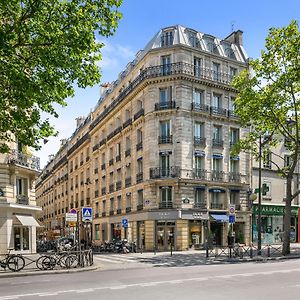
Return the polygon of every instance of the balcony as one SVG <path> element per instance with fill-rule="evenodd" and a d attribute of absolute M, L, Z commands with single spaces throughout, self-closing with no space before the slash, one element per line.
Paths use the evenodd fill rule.
<path fill-rule="evenodd" d="M 106 212 L 102 212 L 102 217 L 105 217 L 106 216 Z"/>
<path fill-rule="evenodd" d="M 109 166 L 113 165 L 114 163 L 114 159 L 113 158 L 109 160 Z"/>
<path fill-rule="evenodd" d="M 229 110 L 228 111 L 228 117 L 232 119 L 237 119 L 240 117 L 238 115 L 233 112 L 235 111 Z"/>
<path fill-rule="evenodd" d="M 183 62 L 177 62 L 168 64 L 167 68 L 168 72 L 165 65 L 160 65 L 148 67 L 141 71 L 139 75 L 134 79 L 132 81 L 130 85 L 124 89 L 114 101 L 98 116 L 95 119 L 90 126 L 90 130 L 91 129 L 95 128 L 109 113 L 115 109 L 116 105 L 120 103 L 134 90 L 143 82 L 148 79 L 152 78 L 156 78 L 161 76 L 176 75 L 180 74 L 182 75 L 193 76 L 197 79 L 199 79 L 217 82 L 219 84 L 230 85 L 232 80 L 232 76 L 228 73 L 218 72 L 214 72 L 211 68 L 203 67 L 200 68 L 197 66 Z"/>
<path fill-rule="evenodd" d="M 224 141 L 220 139 L 212 139 L 212 146 L 214 147 L 223 148 L 224 144 Z"/>
<path fill-rule="evenodd" d="M 194 204 L 194 208 L 203 209 L 207 209 L 207 204 L 204 202 L 195 202 Z"/>
<path fill-rule="evenodd" d="M 117 183 L 116 181 L 116 191 L 120 190 L 122 187 L 122 181 L 118 181 Z"/>
<path fill-rule="evenodd" d="M 33 170 L 38 171 L 40 170 L 40 160 L 38 157 L 31 155 L 25 154 L 16 150 L 11 150 L 11 151 L 8 155 L 8 163 L 26 167 Z"/>
<path fill-rule="evenodd" d="M 99 147 L 100 147 L 105 144 L 106 144 L 106 138 L 102 139 L 99 143 Z"/>
<path fill-rule="evenodd" d="M 207 170 L 203 169 L 194 169 L 194 178 L 197 179 L 207 180 Z"/>
<path fill-rule="evenodd" d="M 143 206 L 144 208 L 143 204 L 138 204 L 137 207 L 137 211 L 139 211 L 143 210 Z"/>
<path fill-rule="evenodd" d="M 130 185 L 131 187 L 131 175 L 129 178 L 128 176 L 125 180 L 125 188 L 129 187 Z"/>
<path fill-rule="evenodd" d="M 122 213 L 122 209 L 118 208 L 117 210 L 117 214 L 121 214 Z"/>
<path fill-rule="evenodd" d="M 224 181 L 224 172 L 222 171 L 218 171 L 212 170 L 211 176 L 211 180 L 214 181 Z"/>
<path fill-rule="evenodd" d="M 235 172 L 229 172 L 228 175 L 228 181 L 231 182 L 241 182 L 241 173 Z"/>
<path fill-rule="evenodd" d="M 101 165 L 101 170 L 105 170 L 106 166 L 105 163 Z"/>
<path fill-rule="evenodd" d="M 171 144 L 173 143 L 172 139 L 172 135 L 166 135 L 164 136 L 159 136 L 158 139 L 158 143 L 161 144 Z"/>
<path fill-rule="evenodd" d="M 207 105 L 193 102 L 191 105 L 191 109 L 194 111 L 199 112 L 203 112 L 208 113 L 209 111 L 209 106 Z"/>
<path fill-rule="evenodd" d="M 103 187 L 101 190 L 101 195 L 105 195 L 106 193 L 106 187 Z"/>
<path fill-rule="evenodd" d="M 121 161 L 121 155 L 117 155 L 115 159 L 116 162 Z"/>
<path fill-rule="evenodd" d="M 210 209 L 224 210 L 224 205 L 225 204 L 221 203 L 216 202 L 218 203 L 212 202 L 210 204 Z"/>
<path fill-rule="evenodd" d="M 172 209 L 173 207 L 173 203 L 171 202 L 160 202 L 159 205 L 159 209 Z"/>
<path fill-rule="evenodd" d="M 143 142 L 142 141 L 136 144 L 136 151 L 142 150 L 143 148 Z"/>
<path fill-rule="evenodd" d="M 18 195 L 17 194 L 16 199 L 17 204 L 25 205 L 29 205 L 29 200 L 28 196 L 24 195 Z"/>
<path fill-rule="evenodd" d="M 107 141 L 108 141 L 113 138 L 115 134 L 114 135 L 114 131 L 111 132 L 111 133 L 107 135 Z"/>
<path fill-rule="evenodd" d="M 123 129 L 124 129 L 132 124 L 132 119 L 130 118 L 124 122 L 123 125 Z"/>
<path fill-rule="evenodd" d="M 132 212 L 131 211 L 131 207 L 126 207 L 126 213 Z"/>
<path fill-rule="evenodd" d="M 173 166 L 175 167 L 163 168 L 150 168 L 150 179 L 167 178 L 176 178 L 180 176 L 180 168 L 177 166 Z"/>
<path fill-rule="evenodd" d="M 131 155 L 131 149 L 127 149 L 126 151 L 125 149 L 125 157 L 127 157 Z"/>
<path fill-rule="evenodd" d="M 110 216 L 114 215 L 114 210 L 110 210 L 109 214 Z"/>
<path fill-rule="evenodd" d="M 170 109 L 174 109 L 176 105 L 175 101 L 167 101 L 163 102 L 155 103 L 155 111 Z"/>
<path fill-rule="evenodd" d="M 95 190 L 95 198 L 99 197 L 99 191 L 97 190 Z"/>
<path fill-rule="evenodd" d="M 114 135 L 116 135 L 122 131 L 122 126 L 117 127 L 114 131 Z"/>
<path fill-rule="evenodd" d="M 84 162 L 83 160 L 81 161 L 80 162 L 80 166 L 82 166 Z"/>
<path fill-rule="evenodd" d="M 139 183 L 143 181 L 143 172 L 140 172 L 136 174 L 136 183 Z"/>
<path fill-rule="evenodd" d="M 211 114 L 214 115 L 227 117 L 227 110 L 223 108 L 219 107 L 216 107 L 212 106 L 211 109 Z"/>
<path fill-rule="evenodd" d="M 98 168 L 95 168 L 94 170 L 94 174 L 98 174 Z"/>
<path fill-rule="evenodd" d="M 99 218 L 99 213 L 95 213 L 95 218 Z"/>
<path fill-rule="evenodd" d="M 137 120 L 139 117 L 144 116 L 144 110 L 142 107 L 134 116 L 134 120 Z"/>
<path fill-rule="evenodd" d="M 198 137 L 194 136 L 194 145 L 197 146 L 201 146 L 205 147 L 206 145 L 206 138 L 202 137 Z"/>
<path fill-rule="evenodd" d="M 109 193 L 115 192 L 114 191 L 114 184 L 110 184 L 109 187 Z"/>

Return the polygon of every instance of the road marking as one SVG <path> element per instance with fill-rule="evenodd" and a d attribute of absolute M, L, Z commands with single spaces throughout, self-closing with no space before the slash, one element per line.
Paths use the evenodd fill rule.
<path fill-rule="evenodd" d="M 132 263 L 137 262 L 126 258 L 116 256 L 104 257 L 94 256 L 94 259 L 102 261 L 105 261 L 113 263 L 118 263 L 125 262 Z"/>
<path fill-rule="evenodd" d="M 178 279 L 163 281 L 149 282 L 145 282 L 130 284 L 125 284 L 113 286 L 108 286 L 80 289 L 76 290 L 74 289 L 57 291 L 53 292 L 43 292 L 26 294 L 10 295 L 4 296 L 0 296 L 0 300 L 9 300 L 18 299 L 22 297 L 29 297 L 38 296 L 42 297 L 47 296 L 57 295 L 65 293 L 84 293 L 93 292 L 97 290 L 102 290 L 106 289 L 115 290 L 123 289 L 133 287 L 145 287 L 149 286 L 149 287 L 157 285 L 168 284 L 180 284 L 185 282 L 194 281 L 202 281 L 218 279 L 223 278 L 228 278 L 240 276 L 248 276 L 267 275 L 283 273 L 300 272 L 300 269 L 291 269 L 289 270 L 278 270 L 266 272 L 267 271 L 261 272 L 244 273 L 225 275 L 220 275 L 204 277 L 198 277 L 182 279 Z M 300 285 L 296 285 L 296 287 L 300 286 Z"/>

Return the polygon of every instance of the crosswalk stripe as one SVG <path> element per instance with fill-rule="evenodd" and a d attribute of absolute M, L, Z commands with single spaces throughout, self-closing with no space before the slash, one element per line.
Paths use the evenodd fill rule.
<path fill-rule="evenodd" d="M 120 257 L 112 256 L 106 257 L 94 256 L 94 259 L 101 261 L 105 261 L 115 263 L 120 263 L 125 262 L 132 263 L 136 262 L 136 261 Z"/>

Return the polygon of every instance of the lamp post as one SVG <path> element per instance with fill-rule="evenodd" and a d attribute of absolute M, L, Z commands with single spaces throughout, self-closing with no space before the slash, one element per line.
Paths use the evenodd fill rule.
<path fill-rule="evenodd" d="M 262 138 L 260 134 L 259 139 L 259 157 L 258 184 L 259 185 L 258 190 L 259 191 L 258 198 L 258 218 L 257 222 L 258 230 L 257 228 L 258 234 L 258 255 L 261 255 L 261 242 L 262 244 L 261 237 L 261 198 L 262 192 L 261 190 L 262 186 L 261 181 L 262 183 L 262 170 L 261 166 L 262 158 Z"/>

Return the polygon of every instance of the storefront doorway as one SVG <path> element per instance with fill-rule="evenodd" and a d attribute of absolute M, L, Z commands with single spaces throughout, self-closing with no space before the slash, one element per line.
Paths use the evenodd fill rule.
<path fill-rule="evenodd" d="M 30 227 L 14 226 L 14 250 L 18 251 L 22 251 L 31 250 L 30 247 L 31 242 L 30 239 L 30 231 L 31 231 Z"/>
<path fill-rule="evenodd" d="M 145 228 L 144 221 L 138 221 L 137 224 L 137 247 L 142 250 L 143 249 L 145 249 Z"/>
<path fill-rule="evenodd" d="M 192 220 L 194 221 L 189 221 L 189 247 L 192 248 L 199 248 L 202 243 L 203 243 L 202 238 L 202 222 L 198 220 Z"/>
<path fill-rule="evenodd" d="M 210 222 L 210 237 L 212 245 L 217 246 L 222 246 L 222 241 L 223 227 L 223 223 L 212 222 L 211 224 Z"/>
<path fill-rule="evenodd" d="M 171 241 L 172 243 L 172 248 L 176 250 L 175 240 L 176 242 L 175 224 L 176 223 L 171 221 L 167 222 L 161 221 L 157 221 L 156 228 L 156 240 L 157 250 L 160 251 L 165 251 L 170 250 L 171 246 Z"/>

